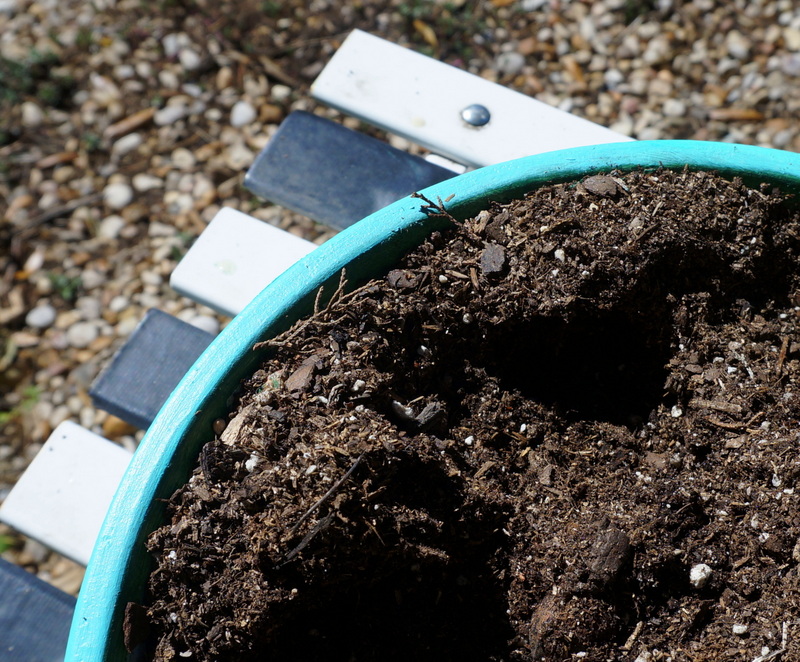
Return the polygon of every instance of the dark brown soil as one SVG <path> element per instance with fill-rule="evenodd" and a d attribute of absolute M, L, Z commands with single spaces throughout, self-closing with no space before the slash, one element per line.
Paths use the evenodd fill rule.
<path fill-rule="evenodd" d="M 335 303 L 272 343 L 272 358 L 252 377 L 220 437 L 206 445 L 192 479 L 170 501 L 170 523 L 153 534 L 148 544 L 159 565 L 150 580 L 149 618 L 158 660 L 563 660 L 800 660 L 800 453 L 800 219 L 775 191 L 755 190 L 703 173 L 639 173 L 595 176 L 579 184 L 551 186 L 434 235 L 385 278 L 335 298 Z"/>

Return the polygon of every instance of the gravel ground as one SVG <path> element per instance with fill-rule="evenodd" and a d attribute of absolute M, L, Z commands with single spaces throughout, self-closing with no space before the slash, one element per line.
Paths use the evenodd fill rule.
<path fill-rule="evenodd" d="M 56 424 L 69 418 L 132 449 L 142 434 L 93 407 L 87 394 L 92 379 L 152 306 L 215 332 L 226 320 L 171 291 L 167 281 L 178 260 L 222 205 L 233 207 L 320 243 L 331 233 L 313 222 L 254 198 L 241 184 L 246 169 L 289 110 L 304 109 L 337 116 L 309 100 L 308 86 L 350 30 L 357 26 L 639 139 L 687 138 L 730 141 L 800 151 L 800 9 L 794 0 L 605 0 L 590 2 L 547 0 L 312 0 L 253 0 L 213 2 L 185 0 L 0 0 L 0 500 L 4 497 Z M 73 593 L 80 587 L 82 569 L 0 526 L 0 548 L 6 557 Z"/>

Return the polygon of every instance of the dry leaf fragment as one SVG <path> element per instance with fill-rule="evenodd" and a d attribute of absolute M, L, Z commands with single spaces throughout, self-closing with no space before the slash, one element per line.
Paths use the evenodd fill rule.
<path fill-rule="evenodd" d="M 760 121 L 764 119 L 764 114 L 754 109 L 721 108 L 712 110 L 709 115 L 712 120 L 731 121 Z"/>
<path fill-rule="evenodd" d="M 139 111 L 115 123 L 108 126 L 103 133 L 104 138 L 112 141 L 119 137 L 131 132 L 151 120 L 155 113 L 155 108 L 151 107 Z"/>
<path fill-rule="evenodd" d="M 565 69 L 574 82 L 580 85 L 584 85 L 586 82 L 582 68 L 575 58 L 570 56 L 564 56 L 562 59 Z"/>
<path fill-rule="evenodd" d="M 419 19 L 414 19 L 413 24 L 416 31 L 421 35 L 425 42 L 433 48 L 438 48 L 439 45 L 437 36 L 433 28 L 421 20 Z"/>
<path fill-rule="evenodd" d="M 34 198 L 28 194 L 22 194 L 13 199 L 6 210 L 4 216 L 4 220 L 11 221 L 13 217 L 18 211 L 27 207 L 34 203 Z"/>
<path fill-rule="evenodd" d="M 73 151 L 69 151 L 65 152 L 60 152 L 46 156 L 36 162 L 36 167 L 42 169 L 47 169 L 54 166 L 74 161 L 78 157 L 78 153 Z"/>

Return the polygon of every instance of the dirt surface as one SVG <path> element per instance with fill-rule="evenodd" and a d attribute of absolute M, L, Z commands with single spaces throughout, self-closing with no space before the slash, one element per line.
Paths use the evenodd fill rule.
<path fill-rule="evenodd" d="M 169 524 L 152 534 L 148 545 L 159 565 L 150 580 L 148 618 L 157 659 L 246 660 L 268 657 L 278 660 L 800 660 L 800 517 L 797 506 L 800 428 L 800 218 L 774 191 L 749 189 L 708 174 L 652 172 L 595 176 L 577 184 L 547 187 L 506 206 L 496 205 L 445 233 L 434 235 L 385 278 L 334 298 L 334 303 L 271 343 L 272 358 L 245 385 L 240 403 L 219 437 L 206 445 L 190 482 L 171 498 Z M 131 644 L 145 634 L 134 626 L 143 609 L 130 605 L 128 627 Z"/>

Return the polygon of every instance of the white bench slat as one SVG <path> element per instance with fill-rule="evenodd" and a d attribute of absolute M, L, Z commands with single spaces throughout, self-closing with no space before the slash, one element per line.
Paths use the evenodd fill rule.
<path fill-rule="evenodd" d="M 295 262 L 315 248 L 315 244 L 231 208 L 223 208 L 218 212 L 174 270 L 169 283 L 176 291 L 225 315 L 235 316 L 268 284 Z"/>
<path fill-rule="evenodd" d="M 132 453 L 70 421 L 66 421 L 57 426 L 0 507 L 0 520 L 24 534 L 84 566 L 88 563 L 91 552 L 110 503 L 126 469 Z"/>
<path fill-rule="evenodd" d="M 479 167 L 533 154 L 571 147 L 633 140 L 631 138 L 459 69 L 356 29 L 350 34 L 312 85 L 311 95 L 328 105 L 408 139 L 458 162 Z M 473 104 L 481 104 L 491 112 L 491 120 L 484 127 L 472 127 L 461 119 L 461 110 Z"/>

